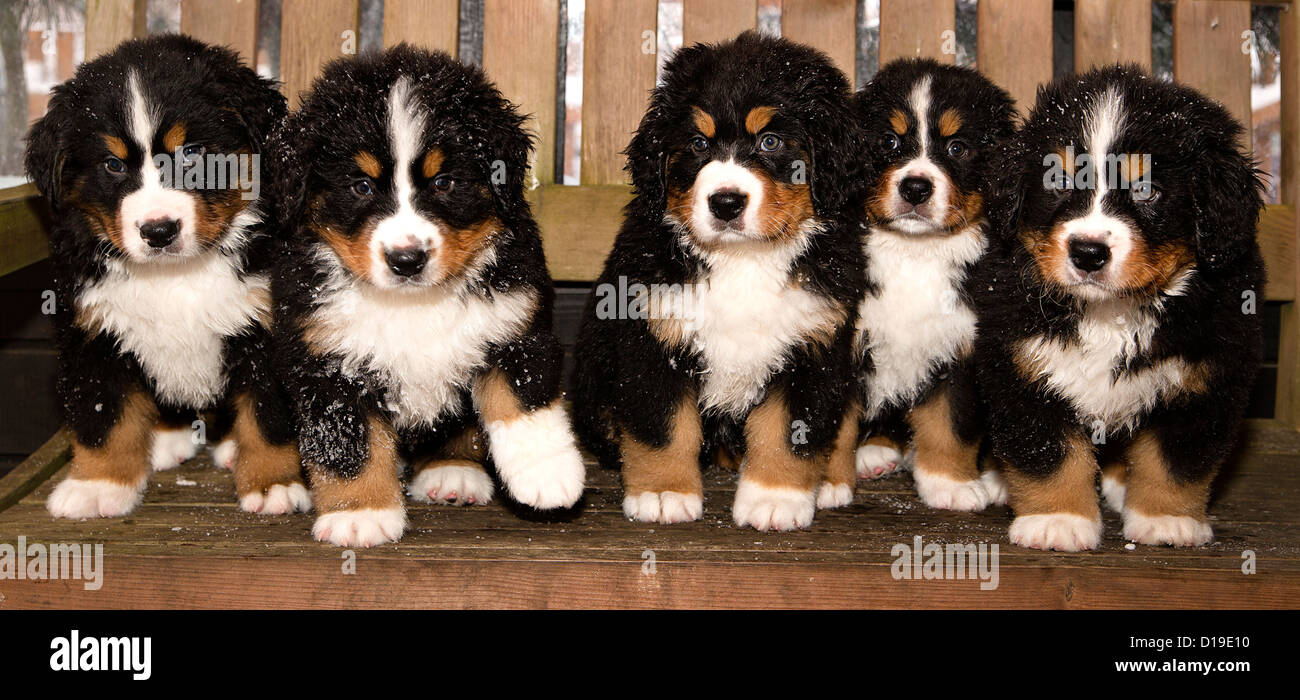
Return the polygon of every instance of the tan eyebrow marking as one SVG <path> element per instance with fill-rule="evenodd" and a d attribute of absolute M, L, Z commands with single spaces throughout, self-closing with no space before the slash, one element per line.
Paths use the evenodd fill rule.
<path fill-rule="evenodd" d="M 163 138 L 163 145 L 167 152 L 172 153 L 181 149 L 185 144 L 187 134 L 186 125 L 182 122 L 177 122 L 166 132 Z"/>
<path fill-rule="evenodd" d="M 772 118 L 777 112 L 777 108 L 770 106 L 760 106 L 752 109 L 748 114 L 745 121 L 745 125 L 746 129 L 749 133 L 757 135 L 770 122 Z"/>
<path fill-rule="evenodd" d="M 424 178 L 432 178 L 440 171 L 445 157 L 443 151 L 439 148 L 434 148 L 427 153 L 422 162 L 422 173 Z"/>
<path fill-rule="evenodd" d="M 354 155 L 354 160 L 361 171 L 371 178 L 377 178 L 381 172 L 381 166 L 378 160 L 370 152 L 362 150 Z"/>
<path fill-rule="evenodd" d="M 1119 160 L 1121 175 L 1125 182 L 1132 183 L 1141 180 L 1144 176 L 1148 174 L 1148 168 L 1151 164 L 1151 159 L 1148 154 L 1129 154 L 1125 157 L 1121 156 Z"/>
<path fill-rule="evenodd" d="M 117 137 L 107 134 L 100 134 L 105 145 L 113 156 L 119 159 L 125 159 L 128 154 L 127 148 L 123 140 Z"/>
<path fill-rule="evenodd" d="M 940 133 L 944 138 L 950 137 L 960 129 L 963 123 L 960 115 L 954 108 L 949 108 L 942 113 L 938 122 Z"/>
<path fill-rule="evenodd" d="M 906 134 L 908 130 L 908 121 L 905 113 L 900 109 L 894 109 L 890 117 L 890 124 L 896 133 L 900 135 Z"/>
<path fill-rule="evenodd" d="M 713 117 L 698 107 L 692 107 L 692 118 L 695 126 L 700 133 L 706 137 L 711 138 L 716 134 L 716 126 Z"/>

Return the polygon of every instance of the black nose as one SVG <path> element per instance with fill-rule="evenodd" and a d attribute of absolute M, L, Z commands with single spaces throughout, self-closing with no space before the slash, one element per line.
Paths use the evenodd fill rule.
<path fill-rule="evenodd" d="M 1096 241 L 1079 238 L 1072 238 L 1069 242 L 1069 257 L 1073 265 L 1080 270 L 1086 272 L 1095 272 L 1105 266 L 1111 258 L 1109 246 L 1103 242 Z"/>
<path fill-rule="evenodd" d="M 179 222 L 173 219 L 156 219 L 142 223 L 139 228 L 142 237 L 152 248 L 164 248 L 173 242 L 179 234 Z"/>
<path fill-rule="evenodd" d="M 428 254 L 424 249 L 416 247 L 387 250 L 385 256 L 389 269 L 399 276 L 410 277 L 420 273 L 424 268 L 428 259 Z"/>
<path fill-rule="evenodd" d="M 708 203 L 710 212 L 721 221 L 728 222 L 740 216 L 747 204 L 747 195 L 738 191 L 730 190 L 726 191 L 715 192 L 708 197 Z"/>
<path fill-rule="evenodd" d="M 902 180 L 899 186 L 900 194 L 905 201 L 914 206 L 919 205 L 928 200 L 933 191 L 933 186 L 930 180 L 916 177 L 909 177 Z"/>

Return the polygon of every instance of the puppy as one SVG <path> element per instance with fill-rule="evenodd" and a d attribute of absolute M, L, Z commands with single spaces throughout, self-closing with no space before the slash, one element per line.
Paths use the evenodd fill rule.
<path fill-rule="evenodd" d="M 696 45 L 679 51 L 669 63 L 626 154 L 636 194 L 586 309 L 575 353 L 575 424 L 584 443 L 607 466 L 621 466 L 625 490 L 624 513 L 635 521 L 672 523 L 698 519 L 702 512 L 701 462 L 734 454 L 743 458 L 732 514 L 737 526 L 784 530 L 810 525 L 827 462 L 840 434 L 848 388 L 846 380 L 855 308 L 862 287 L 861 202 L 852 207 L 856 146 L 847 79 L 812 48 L 750 32 L 718 45 Z M 852 497 L 852 442 L 843 447 L 840 483 L 821 488 L 824 505 L 843 505 Z"/>
<path fill-rule="evenodd" d="M 1263 293 L 1264 271 L 1254 232 L 1262 204 L 1259 176 L 1237 143 L 1244 130 L 1221 106 L 1188 87 L 1147 77 L 1138 67 L 1116 66 L 1058 80 L 1040 90 L 1036 105 L 998 170 L 1004 174 L 989 208 L 1003 248 L 974 285 L 980 329 L 975 358 L 979 391 L 988 406 L 992 454 L 1005 464 L 1015 518 L 1010 530 L 1011 542 L 1027 547 L 1073 551 L 1097 548 L 1102 531 L 1095 485 L 1100 463 L 1105 501 L 1123 514 L 1123 537 L 1142 544 L 1201 545 L 1213 539 L 1205 513 L 1211 481 L 1233 442 L 1262 355 L 1261 327 L 1251 301 Z"/>
<path fill-rule="evenodd" d="M 57 389 L 74 445 L 70 475 L 50 495 L 46 506 L 55 517 L 121 516 L 138 505 L 151 468 L 169 468 L 193 455 L 200 439 L 189 426 L 197 411 L 225 406 L 234 411 L 233 442 L 222 443 L 217 460 L 234 466 L 241 508 L 252 512 L 281 513 L 308 509 L 311 500 L 300 475 L 291 419 L 269 368 L 269 264 L 273 242 L 265 222 L 272 205 L 261 192 L 261 152 L 267 135 L 286 112 L 283 97 L 228 50 L 174 35 L 127 41 L 111 52 L 82 65 L 71 80 L 54 89 L 48 113 L 31 128 L 26 155 L 26 170 L 50 204 L 54 221 L 50 236 L 58 310 L 54 317 L 61 357 Z M 172 430 L 150 436 L 161 413 Z"/>
<path fill-rule="evenodd" d="M 905 444 L 914 447 L 913 471 L 918 495 L 930 507 L 977 511 L 1006 497 L 992 470 L 981 479 L 977 464 L 981 428 L 968 365 L 977 324 L 970 300 L 971 271 L 989 246 L 984 205 L 990 191 L 989 166 L 998 146 L 1014 132 L 1014 107 L 1011 97 L 978 72 L 921 58 L 890 62 L 855 98 L 855 108 L 868 134 L 868 150 L 876 176 L 866 199 L 872 225 L 865 241 L 867 287 L 860 303 L 854 350 L 865 442 L 855 453 L 858 476 L 870 479 L 890 474 L 901 461 Z"/>
<path fill-rule="evenodd" d="M 309 473 L 319 515 L 312 531 L 317 539 L 342 546 L 369 546 L 399 539 L 406 525 L 399 471 L 400 461 L 410 462 L 412 498 L 438 503 L 485 504 L 493 497 L 493 482 L 482 465 L 489 456 L 512 497 L 540 510 L 572 506 L 583 494 L 584 470 L 560 396 L 562 351 L 551 330 L 552 290 L 536 225 L 522 191 L 531 143 L 517 112 L 479 70 L 444 55 L 401 45 L 380 54 L 338 60 L 327 65 L 275 141 L 289 250 L 277 270 L 274 285 L 278 363 L 295 405 L 302 460 Z"/>

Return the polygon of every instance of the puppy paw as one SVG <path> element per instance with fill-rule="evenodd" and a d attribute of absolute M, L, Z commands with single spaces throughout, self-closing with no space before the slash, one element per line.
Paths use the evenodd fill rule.
<path fill-rule="evenodd" d="M 491 478 L 480 468 L 474 466 L 454 465 L 427 467 L 419 472 L 408 486 L 408 492 L 414 500 L 425 503 L 460 505 L 485 505 L 492 500 L 494 489 Z"/>
<path fill-rule="evenodd" d="M 143 493 L 143 482 L 138 486 L 125 485 L 117 482 L 99 479 L 88 480 L 68 478 L 56 486 L 47 499 L 46 507 L 54 518 L 72 518 L 119 517 L 132 512 L 140 503 Z"/>
<path fill-rule="evenodd" d="M 1144 515 L 1131 510 L 1123 511 L 1123 535 L 1126 540 L 1146 545 L 1199 546 L 1210 543 L 1213 539 L 1212 527 L 1209 523 L 1189 516 L 1173 516 L 1169 515 L 1151 516 Z"/>
<path fill-rule="evenodd" d="M 1101 480 L 1101 493 L 1105 504 L 1113 511 L 1117 513 L 1123 513 L 1126 494 L 1126 483 L 1118 479 L 1103 473 Z"/>
<path fill-rule="evenodd" d="M 231 437 L 220 442 L 212 449 L 211 453 L 213 462 L 218 466 L 229 470 L 233 470 L 237 462 L 238 450 L 236 441 Z"/>
<path fill-rule="evenodd" d="M 764 486 L 742 478 L 737 488 L 733 508 L 733 517 L 737 526 L 754 528 L 761 531 L 774 530 L 785 531 L 811 526 L 815 511 L 815 496 L 813 492 L 790 488 Z"/>
<path fill-rule="evenodd" d="M 913 471 L 914 480 L 918 495 L 922 501 L 931 508 L 960 511 L 978 511 L 984 509 L 993 501 L 981 478 L 967 481 L 958 481 L 942 475 L 929 472 L 916 467 Z"/>
<path fill-rule="evenodd" d="M 193 440 L 193 434 L 189 429 L 157 429 L 153 431 L 150 458 L 151 467 L 155 472 L 174 468 L 194 457 L 198 453 L 199 445 Z"/>
<path fill-rule="evenodd" d="M 541 510 L 572 507 L 581 497 L 584 489 L 585 467 L 571 432 L 567 415 L 560 405 L 540 409 L 509 422 L 497 421 L 485 426 L 494 463 L 510 495 L 519 502 Z"/>
<path fill-rule="evenodd" d="M 303 483 L 291 483 L 289 484 L 275 484 L 262 491 L 256 491 L 245 494 L 239 498 L 240 508 L 246 512 L 267 515 L 278 515 L 299 512 L 307 512 L 311 507 L 311 495 Z"/>
<path fill-rule="evenodd" d="M 324 514 L 318 517 L 313 526 L 313 535 L 316 540 L 344 547 L 369 547 L 396 541 L 400 539 L 406 526 L 406 516 L 403 508 L 389 508 L 387 509 L 367 509 L 336 511 Z"/>
<path fill-rule="evenodd" d="M 982 473 L 979 480 L 984 487 L 989 497 L 989 505 L 1007 505 L 1009 501 L 1009 491 L 1005 480 L 1002 476 L 1000 472 L 995 469 L 989 469 Z"/>
<path fill-rule="evenodd" d="M 843 507 L 851 504 L 853 500 L 853 486 L 849 484 L 840 484 L 822 483 L 818 489 L 816 499 L 816 509 L 829 509 Z"/>
<path fill-rule="evenodd" d="M 702 495 L 668 491 L 662 492 L 644 492 L 634 496 L 626 496 L 623 502 L 623 509 L 625 516 L 634 521 L 669 524 L 693 521 L 702 517 Z"/>
<path fill-rule="evenodd" d="M 890 447 L 878 445 L 865 445 L 858 448 L 855 453 L 855 465 L 857 474 L 860 479 L 876 479 L 888 476 L 896 472 L 904 456 L 897 450 Z"/>
<path fill-rule="evenodd" d="M 1102 525 L 1100 521 L 1075 514 L 1065 513 L 1052 513 L 1017 516 L 1010 527 L 1009 536 L 1012 543 L 1027 548 L 1068 552 L 1074 552 L 1095 549 L 1100 543 Z"/>

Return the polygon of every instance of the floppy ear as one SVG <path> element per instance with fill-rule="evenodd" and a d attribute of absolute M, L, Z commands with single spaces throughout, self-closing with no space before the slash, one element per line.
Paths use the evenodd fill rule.
<path fill-rule="evenodd" d="M 505 222 L 513 227 L 519 225 L 518 216 L 528 214 L 528 206 L 524 194 L 524 190 L 534 138 L 523 127 L 524 118 L 520 116 L 515 106 L 498 95 L 487 100 L 487 106 L 475 119 L 476 137 L 487 146 L 477 151 L 481 167 L 488 178 L 489 186 L 501 212 L 506 216 L 516 221 Z"/>
<path fill-rule="evenodd" d="M 65 109 L 56 89 L 56 93 L 50 104 L 47 114 L 32 125 L 26 138 L 25 169 L 29 177 L 54 210 L 58 208 L 61 202 L 63 172 L 67 154 L 66 136 L 68 127 Z"/>
<path fill-rule="evenodd" d="M 284 236 L 292 235 L 305 210 L 309 172 L 306 165 L 311 162 L 314 148 L 311 141 L 306 116 L 301 111 L 283 120 L 271 133 L 267 141 L 265 150 L 267 158 L 271 163 L 271 191 L 274 204 L 275 216 Z"/>
<path fill-rule="evenodd" d="M 656 95 L 624 153 L 628 157 L 624 168 L 631 177 L 635 195 L 632 205 L 637 207 L 642 216 L 655 221 L 662 219 L 666 206 L 666 190 L 668 151 L 666 130 L 663 126 L 663 101 Z"/>
<path fill-rule="evenodd" d="M 233 113 L 244 126 L 249 135 L 250 142 L 256 150 L 262 149 L 273 130 L 284 118 L 287 111 L 285 99 L 276 88 L 276 82 L 261 77 L 251 68 L 245 65 L 236 53 L 221 47 L 206 47 L 207 51 L 215 54 L 213 59 L 228 66 L 226 70 L 216 71 L 211 93 L 215 102 Z"/>
<path fill-rule="evenodd" d="M 1256 245 L 1255 240 L 1257 221 L 1263 205 L 1260 172 L 1238 149 L 1236 142 L 1238 129 L 1233 128 L 1206 139 L 1204 153 L 1196 164 L 1191 175 L 1195 220 L 1197 265 L 1212 269 L 1226 264 Z"/>
<path fill-rule="evenodd" d="M 854 112 L 848 81 L 838 69 L 827 64 L 809 68 L 815 75 L 805 90 L 799 91 L 807 96 L 810 107 L 801 118 L 809 137 L 808 151 L 810 155 L 809 176 L 814 210 L 820 215 L 828 215 L 841 209 L 848 200 L 855 185 L 861 185 L 869 175 L 864 134 L 860 120 L 852 117 Z"/>
<path fill-rule="evenodd" d="M 1015 241 L 1019 227 L 1026 186 L 1036 186 L 1025 166 L 1025 149 L 1018 139 L 1013 137 L 997 145 L 990 159 L 985 210 L 989 223 L 991 237 L 1004 243 Z"/>

